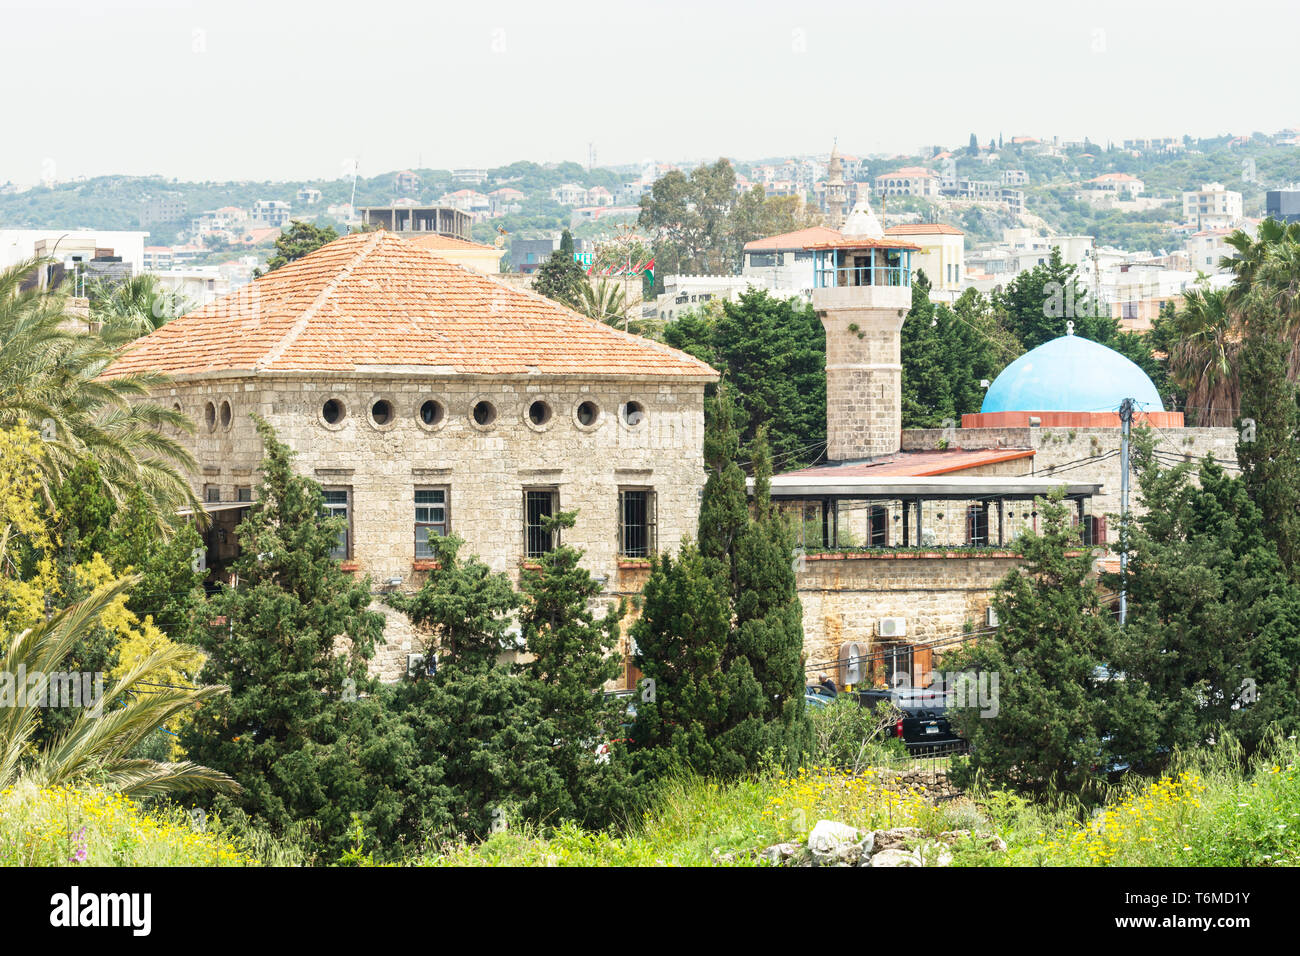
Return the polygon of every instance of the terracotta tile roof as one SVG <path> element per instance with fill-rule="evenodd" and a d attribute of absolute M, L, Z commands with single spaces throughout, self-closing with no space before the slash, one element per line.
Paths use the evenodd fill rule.
<path fill-rule="evenodd" d="M 810 243 L 833 241 L 841 238 L 839 231 L 821 226 L 815 226 L 801 230 L 754 240 L 745 244 L 744 251 L 785 250 L 803 249 Z"/>
<path fill-rule="evenodd" d="M 719 377 L 711 367 L 682 352 L 586 318 L 538 294 L 513 288 L 454 264 L 391 233 L 382 231 L 348 235 L 144 336 L 104 374 L 107 378 L 151 369 L 173 375 L 202 376 L 234 371 L 257 372 L 368 371 L 375 367 L 411 369 L 416 374 L 513 375 L 650 376 L 711 381 Z"/>
<path fill-rule="evenodd" d="M 900 224 L 888 227 L 884 230 L 886 235 L 929 235 L 933 234 L 964 235 L 963 231 L 955 227 L 946 224 L 932 223 L 910 223 L 906 224 Z"/>
<path fill-rule="evenodd" d="M 923 451 L 902 451 L 868 461 L 820 465 L 805 469 L 783 473 L 781 477 L 920 477 L 941 475 L 1008 461 L 1034 457 L 1035 451 L 1031 449 L 1007 449 L 964 450 L 958 449 Z"/>
<path fill-rule="evenodd" d="M 435 252 L 440 249 L 449 250 L 463 250 L 498 251 L 494 247 L 453 237 L 435 234 L 413 235 L 404 235 L 400 237 L 421 248 L 427 249 Z"/>
<path fill-rule="evenodd" d="M 938 174 L 923 167 L 911 166 L 909 167 L 903 167 L 892 172 L 882 174 L 875 177 L 877 180 L 894 177 L 905 178 L 938 178 Z"/>
<path fill-rule="evenodd" d="M 920 246 L 894 238 L 875 238 L 860 236 L 839 236 L 832 240 L 813 243 L 806 247 L 815 250 L 838 249 L 872 249 L 876 248 L 898 250 L 921 251 Z"/>

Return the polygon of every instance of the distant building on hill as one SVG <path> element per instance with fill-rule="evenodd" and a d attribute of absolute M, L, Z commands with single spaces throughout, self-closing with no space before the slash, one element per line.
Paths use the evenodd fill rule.
<path fill-rule="evenodd" d="M 187 206 L 185 200 L 176 193 L 145 199 L 140 206 L 138 219 L 141 228 L 146 229 L 153 225 L 183 222 L 187 214 Z"/>
<path fill-rule="evenodd" d="M 1300 221 L 1300 189 L 1288 189 L 1284 190 L 1271 190 L 1266 192 L 1266 215 L 1286 222 L 1295 222 Z"/>
<path fill-rule="evenodd" d="M 470 212 L 447 206 L 421 206 L 401 204 L 386 206 L 359 207 L 362 225 L 376 225 L 391 232 L 432 233 L 459 238 L 470 242 L 473 217 Z"/>
<path fill-rule="evenodd" d="M 250 214 L 250 219 L 256 224 L 266 227 L 281 227 L 287 225 L 291 218 L 291 205 L 283 201 L 269 200 L 260 200 L 255 202 Z"/>

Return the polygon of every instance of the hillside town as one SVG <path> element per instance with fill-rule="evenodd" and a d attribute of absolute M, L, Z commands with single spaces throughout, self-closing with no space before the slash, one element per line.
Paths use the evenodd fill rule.
<path fill-rule="evenodd" d="M 827 81 L 801 112 L 705 135 L 680 103 L 635 136 L 599 104 L 551 145 L 513 98 L 490 105 L 481 54 L 449 42 L 442 56 L 479 64 L 481 123 L 366 135 L 329 177 L 292 130 L 315 106 L 249 148 L 160 146 L 155 174 L 121 137 L 103 159 L 0 161 L 0 865 L 28 872 L 42 924 L 173 935 L 187 878 L 172 873 L 234 866 L 269 891 L 268 869 L 675 867 L 997 869 L 988 898 L 1015 891 L 1048 915 L 1057 890 L 1011 874 L 1044 865 L 1073 870 L 1106 927 L 1251 928 L 1251 875 L 1300 863 L 1300 127 L 1221 105 L 1188 114 L 1111 123 L 1104 138 L 1052 130 L 1105 126 L 1089 104 L 1038 106 L 1035 129 L 982 103 L 958 131 L 934 109 L 869 117 L 834 102 L 862 77 L 845 56 L 796 67 Z M 513 58 L 536 39 L 515 22 L 488 30 L 492 66 L 521 90 L 536 77 Z M 92 892 L 82 866 L 144 871 L 141 893 Z M 134 7 L 101 28 L 132 50 L 149 46 L 121 32 L 153 23 Z M 322 9 L 335 57 L 357 52 L 335 34 L 377 35 Z M 395 83 L 446 65 L 423 49 L 408 63 L 384 62 Z M 1224 886 L 1190 906 L 1198 869 L 1214 868 Z M 193 56 L 237 34 L 190 27 Z M 538 137 L 521 157 L 506 112 Z M 1116 868 L 1160 875 L 1116 890 Z M 375 117 L 410 118 L 403 104 L 374 102 Z M 264 165 L 279 178 L 211 178 Z M 1087 35 L 1092 56 L 1110 55 L 1101 27 Z M 793 27 L 790 57 L 803 57 L 808 35 Z"/>

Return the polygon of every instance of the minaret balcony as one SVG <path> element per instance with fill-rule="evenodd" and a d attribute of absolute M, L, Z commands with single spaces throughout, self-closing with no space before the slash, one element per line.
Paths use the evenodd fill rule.
<path fill-rule="evenodd" d="M 813 304 L 816 309 L 891 308 L 909 309 L 911 304 L 912 248 L 888 246 L 879 242 L 864 241 L 814 250 L 814 275 Z"/>

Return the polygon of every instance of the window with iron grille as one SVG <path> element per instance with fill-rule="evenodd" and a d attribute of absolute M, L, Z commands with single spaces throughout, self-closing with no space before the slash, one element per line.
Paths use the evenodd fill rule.
<path fill-rule="evenodd" d="M 253 502 L 252 492 L 252 488 L 247 486 L 241 486 L 236 489 L 238 502 Z"/>
<path fill-rule="evenodd" d="M 656 549 L 655 495 L 652 489 L 619 489 L 619 554 L 624 557 L 637 558 L 649 557 Z"/>
<path fill-rule="evenodd" d="M 331 557 L 341 561 L 351 557 L 351 490 L 346 489 L 324 489 L 322 511 L 326 517 L 341 517 L 345 522 L 338 534 L 338 542 L 331 552 Z"/>
<path fill-rule="evenodd" d="M 554 489 L 526 489 L 524 493 L 524 522 L 525 554 L 526 558 L 538 558 L 553 550 L 558 542 L 558 532 L 548 532 L 543 525 L 543 519 L 553 517 L 558 511 L 558 491 Z"/>
<path fill-rule="evenodd" d="M 968 505 L 966 518 L 967 530 L 967 546 L 985 546 L 989 545 L 988 514 L 987 509 L 982 505 Z"/>
<path fill-rule="evenodd" d="M 220 503 L 220 488 L 216 485 L 205 485 L 205 502 L 210 503 Z"/>
<path fill-rule="evenodd" d="M 870 507 L 868 519 L 868 547 L 888 547 L 888 509 L 884 506 L 874 505 Z"/>
<path fill-rule="evenodd" d="M 445 536 L 448 531 L 448 489 L 444 487 L 415 489 L 415 558 L 420 559 L 434 558 L 435 553 L 430 542 L 431 536 Z"/>
<path fill-rule="evenodd" d="M 888 688 L 892 688 L 913 685 L 912 673 L 913 667 L 913 648 L 909 645 L 891 644 L 882 648 L 878 655 Z"/>

